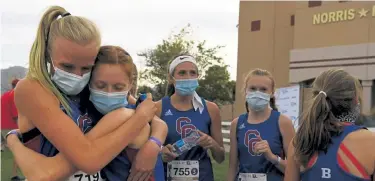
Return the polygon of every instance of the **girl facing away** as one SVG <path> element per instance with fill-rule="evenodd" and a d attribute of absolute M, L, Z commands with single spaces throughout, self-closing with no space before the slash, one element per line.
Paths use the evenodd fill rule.
<path fill-rule="evenodd" d="M 275 88 L 275 82 L 270 72 L 262 69 L 255 69 L 250 72 L 245 79 L 246 107 L 247 112 L 234 119 L 231 124 L 230 135 L 230 153 L 228 181 L 241 180 L 251 180 L 256 177 L 258 181 L 280 181 L 283 179 L 286 162 L 285 152 L 286 154 L 290 142 L 294 136 L 295 132 L 291 120 L 286 116 L 277 111 L 274 94 Z"/>
<path fill-rule="evenodd" d="M 302 115 L 300 126 L 295 137 L 289 147 L 287 169 L 284 181 L 313 181 L 334 180 L 357 181 L 374 180 L 375 166 L 375 135 L 374 133 L 354 124 L 360 114 L 360 102 L 361 94 L 359 81 L 347 72 L 341 69 L 331 69 L 321 73 L 315 80 L 312 87 L 312 97 L 310 101 L 310 105 Z"/>
<path fill-rule="evenodd" d="M 22 151 L 22 144 L 17 144 L 17 139 L 22 136 L 16 131 L 11 131 L 7 135 L 9 145 L 14 154 L 16 161 L 25 167 L 32 168 L 30 172 L 24 172 L 25 176 L 32 175 L 37 177 L 28 180 L 52 180 L 46 171 L 34 166 L 45 164 L 58 169 L 60 164 L 72 164 L 74 169 L 81 170 L 76 173 L 92 178 L 100 175 L 101 169 L 117 156 L 141 131 L 155 115 L 156 108 L 150 94 L 137 108 L 134 114 L 126 108 L 119 108 L 105 115 L 100 121 L 105 122 L 121 122 L 120 126 L 114 127 L 110 130 L 92 137 L 86 135 L 99 121 L 93 114 L 88 111 L 89 107 L 80 106 L 82 97 L 81 92 L 90 80 L 91 71 L 98 53 L 101 41 L 100 34 L 94 23 L 85 18 L 72 15 L 63 8 L 58 6 L 54 6 L 49 8 L 43 16 L 38 28 L 37 35 L 30 53 L 29 68 L 27 76 L 24 80 L 20 81 L 15 91 L 15 100 L 19 115 L 19 127 L 22 135 L 41 132 L 35 139 L 39 139 L 40 147 L 38 152 L 46 156 L 51 157 L 60 153 L 58 164 L 49 164 L 50 159 L 45 163 L 39 159 L 30 158 L 28 162 L 23 163 L 26 158 Z M 156 159 L 150 159 L 148 155 L 157 155 L 160 149 L 156 144 L 148 141 L 142 148 L 138 154 L 140 158 L 144 158 L 142 162 L 136 160 L 135 172 L 144 175 L 153 169 Z M 65 167 L 57 174 L 75 173 L 70 167 Z M 27 170 L 21 167 L 21 171 Z"/>

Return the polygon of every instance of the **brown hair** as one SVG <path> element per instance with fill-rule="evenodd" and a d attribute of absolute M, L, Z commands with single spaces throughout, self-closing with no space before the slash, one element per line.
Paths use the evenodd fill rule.
<path fill-rule="evenodd" d="M 94 69 L 95 69 L 95 67 L 101 64 L 117 64 L 122 65 L 123 69 L 126 73 L 132 83 L 133 83 L 134 77 L 134 66 L 132 58 L 127 51 L 126 51 L 122 48 L 118 46 L 101 46 L 96 61 Z"/>
<path fill-rule="evenodd" d="M 312 87 L 312 98 L 308 107 L 302 114 L 301 121 L 302 122 L 297 132 L 293 142 L 295 149 L 295 154 L 298 161 L 302 164 L 306 166 L 314 153 L 321 151 L 327 151 L 328 147 L 331 142 L 331 138 L 340 134 L 342 130 L 342 126 L 338 122 L 336 117 L 344 113 L 352 111 L 358 103 L 357 100 L 360 96 L 359 92 L 360 89 L 358 80 L 342 69 L 331 69 L 321 73 L 314 81 Z"/>
<path fill-rule="evenodd" d="M 20 80 L 16 78 L 12 80 L 11 84 L 13 89 L 14 89 L 19 81 Z"/>
<path fill-rule="evenodd" d="M 243 91 L 244 89 L 244 93 L 246 93 L 247 85 L 248 80 L 253 76 L 264 76 L 268 77 L 271 81 L 272 83 L 271 88 L 272 86 L 272 91 L 274 94 L 275 88 L 275 83 L 274 79 L 272 75 L 269 71 L 263 69 L 257 68 L 248 73 L 248 74 L 245 78 L 244 86 Z M 277 111 L 278 110 L 275 102 L 275 98 L 273 95 L 270 99 L 270 106 L 272 109 Z M 247 102 L 245 100 L 245 106 L 248 113 L 249 111 L 249 110 Z"/>
<path fill-rule="evenodd" d="M 116 65 L 117 64 L 121 65 L 124 71 L 125 71 L 131 82 L 130 81 L 131 84 L 134 80 L 134 69 L 135 65 L 133 63 L 132 57 L 122 48 L 118 46 L 101 46 L 95 62 L 95 66 L 94 66 L 92 71 L 94 72 L 96 67 L 99 65 L 108 64 Z M 83 113 L 87 107 L 92 107 L 92 105 L 89 99 L 90 95 L 89 86 L 88 84 L 82 92 L 81 91 L 80 102 L 80 109 Z"/>
<path fill-rule="evenodd" d="M 132 87 L 130 91 L 129 90 L 130 95 L 134 96 L 132 97 L 136 97 L 136 96 L 138 89 L 138 71 L 136 66 L 133 62 L 133 70 L 132 83 Z"/>
<path fill-rule="evenodd" d="M 57 88 L 52 82 L 51 77 L 47 69 L 47 62 L 51 62 L 50 57 L 54 41 L 58 36 L 81 45 L 86 45 L 92 43 L 96 43 L 99 49 L 101 42 L 100 33 L 94 23 L 83 17 L 70 15 L 67 10 L 59 6 L 51 6 L 43 15 L 40 21 L 35 39 L 30 52 L 29 59 L 29 67 L 27 75 L 27 78 L 38 80 L 42 86 L 53 92 L 53 93 L 70 115 L 71 110 L 66 98 Z"/>

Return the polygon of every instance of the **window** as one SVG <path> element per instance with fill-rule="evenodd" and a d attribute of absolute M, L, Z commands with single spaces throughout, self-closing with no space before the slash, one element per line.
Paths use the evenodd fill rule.
<path fill-rule="evenodd" d="M 322 2 L 323 1 L 308 1 L 308 7 L 314 7 L 321 6 Z"/>
<path fill-rule="evenodd" d="M 295 15 L 292 15 L 290 21 L 290 25 L 293 26 L 294 26 L 295 22 Z"/>
<path fill-rule="evenodd" d="M 257 21 L 252 21 L 251 24 L 251 31 L 259 31 L 260 30 L 261 22 L 260 20 L 255 20 Z"/>

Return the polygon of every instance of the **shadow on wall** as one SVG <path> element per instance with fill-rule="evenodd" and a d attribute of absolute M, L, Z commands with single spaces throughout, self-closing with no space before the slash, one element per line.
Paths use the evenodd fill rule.
<path fill-rule="evenodd" d="M 375 106 L 370 113 L 371 114 L 365 114 L 361 115 L 356 123 L 357 125 L 361 125 L 367 127 L 367 128 L 371 128 L 371 130 L 375 132 Z"/>

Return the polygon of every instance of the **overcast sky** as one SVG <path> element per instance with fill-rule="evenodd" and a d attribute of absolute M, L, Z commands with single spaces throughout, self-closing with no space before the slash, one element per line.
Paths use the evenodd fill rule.
<path fill-rule="evenodd" d="M 38 23 L 42 15 L 48 6 L 53 5 L 61 5 L 74 15 L 84 16 L 94 21 L 98 26 L 102 32 L 103 44 L 119 45 L 126 49 L 133 57 L 138 66 L 142 68 L 142 61 L 140 57 L 137 57 L 136 53 L 149 48 L 152 48 L 166 38 L 173 31 L 178 31 L 183 27 L 190 23 L 194 29 L 194 35 L 191 39 L 200 40 L 207 40 L 208 46 L 221 45 L 227 46 L 220 53 L 224 58 L 226 63 L 230 65 L 229 71 L 233 80 L 236 76 L 237 54 L 237 30 L 236 26 L 238 21 L 239 0 L 115 0 L 100 0 L 63 0 L 58 1 L 54 0 L 5 0 L 0 2 L 1 21 L 0 35 L 1 50 L 0 53 L 1 61 L 0 68 L 5 68 L 16 65 L 27 66 L 28 62 L 28 56 L 31 45 L 35 37 Z"/>

